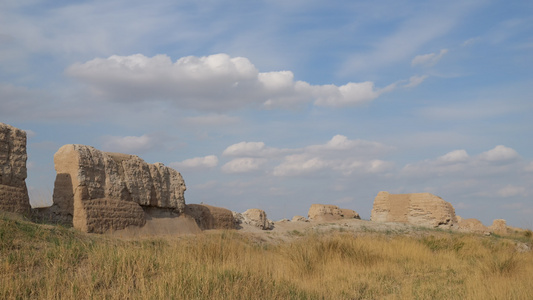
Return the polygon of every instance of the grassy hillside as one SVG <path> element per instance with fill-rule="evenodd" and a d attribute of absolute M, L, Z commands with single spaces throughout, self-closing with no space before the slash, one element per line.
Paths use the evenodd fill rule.
<path fill-rule="evenodd" d="M 493 236 L 489 237 L 429 230 L 423 235 L 411 236 L 373 232 L 341 232 L 334 230 L 326 233 L 294 234 L 293 242 L 276 244 L 266 243 L 234 231 L 211 233 L 177 238 L 126 240 L 105 236 L 82 234 L 73 229 L 56 226 L 34 224 L 23 220 L 0 216 L 0 299 L 533 299 L 533 251 L 520 252 L 520 246 L 532 244 L 531 233 L 514 238 Z"/>

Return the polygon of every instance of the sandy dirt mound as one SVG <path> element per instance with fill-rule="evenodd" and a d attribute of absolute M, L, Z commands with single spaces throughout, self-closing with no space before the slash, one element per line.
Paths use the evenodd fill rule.
<path fill-rule="evenodd" d="M 109 234 L 115 236 L 128 238 L 135 237 L 173 236 L 178 236 L 192 234 L 198 234 L 203 231 L 198 226 L 194 218 L 186 215 L 178 215 L 170 211 L 159 210 L 157 209 L 146 209 L 145 214 L 146 223 L 143 227 L 131 226 L 124 229 L 107 232 Z"/>

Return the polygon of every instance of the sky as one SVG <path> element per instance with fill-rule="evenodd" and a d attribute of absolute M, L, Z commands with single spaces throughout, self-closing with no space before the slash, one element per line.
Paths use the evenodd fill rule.
<path fill-rule="evenodd" d="M 487 226 L 500 217 L 513 226 L 533 228 L 533 1 L 470 0 L 430 1 L 396 0 L 305 1 L 119 0 L 74 1 L 8 0 L 0 1 L 0 121 L 28 131 L 28 185 L 32 206 L 51 205 L 55 175 L 53 155 L 64 144 L 86 144 L 101 150 L 138 155 L 149 163 L 161 162 L 181 172 L 187 185 L 186 202 L 211 204 L 242 212 L 250 208 L 262 208 L 272 220 L 304 215 L 312 203 L 331 204 L 357 211 L 363 219 L 369 219 L 373 201 L 378 192 L 405 193 L 430 192 L 451 203 L 460 217 L 480 219 Z"/>

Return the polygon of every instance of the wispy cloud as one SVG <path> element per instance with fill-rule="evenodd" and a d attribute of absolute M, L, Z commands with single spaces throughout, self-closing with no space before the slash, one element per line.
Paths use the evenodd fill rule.
<path fill-rule="evenodd" d="M 390 150 L 391 148 L 377 142 L 361 140 L 351 140 L 342 135 L 337 135 L 324 144 L 310 145 L 302 148 L 288 149 L 280 149 L 266 146 L 264 142 L 242 142 L 231 145 L 224 150 L 223 155 L 237 157 L 222 167 L 223 172 L 234 173 L 262 170 L 275 176 L 304 176 L 326 170 L 348 175 L 354 172 L 367 173 L 378 173 L 387 171 L 395 164 L 375 158 Z"/>
<path fill-rule="evenodd" d="M 449 1 L 447 2 L 429 2 L 410 4 L 409 8 L 405 8 L 398 4 L 395 11 L 400 11 L 390 23 L 389 27 L 378 27 L 386 32 L 368 40 L 360 50 L 350 55 L 339 71 L 343 76 L 364 73 L 375 74 L 377 70 L 393 67 L 400 63 L 405 63 L 418 53 L 431 42 L 439 39 L 453 31 L 473 9 L 483 4 L 483 1 Z M 373 17 L 383 15 L 381 11 Z"/>
<path fill-rule="evenodd" d="M 520 158 L 518 154 L 514 149 L 507 147 L 503 145 L 499 145 L 494 148 L 488 151 L 481 153 L 479 157 L 480 159 L 492 162 L 509 161 L 516 160 L 514 159 Z"/>
<path fill-rule="evenodd" d="M 174 162 L 169 165 L 178 170 L 200 170 L 209 169 L 213 168 L 217 166 L 219 161 L 217 156 L 213 155 L 207 155 L 209 156 L 190 158 L 192 159 L 187 159 L 180 162 Z"/>
<path fill-rule="evenodd" d="M 418 55 L 411 60 L 411 65 L 414 66 L 419 66 L 430 67 L 435 65 L 441 60 L 444 55 L 448 53 L 448 49 L 443 49 L 438 53 L 431 53 L 422 55 Z"/>
<path fill-rule="evenodd" d="M 251 157 L 276 157 L 288 153 L 292 152 L 295 150 L 287 149 L 280 149 L 271 147 L 267 147 L 264 142 L 241 142 L 228 146 L 223 152 L 223 156 L 244 157 L 242 156 Z"/>
<path fill-rule="evenodd" d="M 412 88 L 417 86 L 421 84 L 421 83 L 430 76 L 426 75 L 417 76 L 416 75 L 411 77 L 410 78 L 407 84 L 404 85 L 404 87 L 408 88 Z"/>
<path fill-rule="evenodd" d="M 258 158 L 244 157 L 246 158 L 237 158 L 230 161 L 223 165 L 220 169 L 225 173 L 246 173 L 260 170 L 260 169 L 267 161 L 266 159 Z"/>
<path fill-rule="evenodd" d="M 381 68 L 386 67 L 407 59 L 417 52 L 419 48 L 428 42 L 447 33 L 455 24 L 458 18 L 434 13 L 424 16 L 418 16 L 412 19 L 405 21 L 395 32 L 388 36 L 382 38 L 371 47 L 371 51 L 364 53 L 354 54 L 347 62 L 341 72 L 344 74 L 352 74 L 359 71 L 363 71 L 368 72 L 370 68 Z"/>
<path fill-rule="evenodd" d="M 464 175 L 468 174 L 473 175 L 475 174 L 485 176 L 491 174 L 496 174 L 502 172 L 507 172 L 510 168 L 514 168 L 521 156 L 513 149 L 502 145 L 498 145 L 491 149 L 474 156 L 470 156 L 464 149 L 456 150 L 452 151 L 432 160 L 426 160 L 405 165 L 402 171 L 403 174 L 411 176 L 442 176 L 446 174 L 459 174 Z"/>

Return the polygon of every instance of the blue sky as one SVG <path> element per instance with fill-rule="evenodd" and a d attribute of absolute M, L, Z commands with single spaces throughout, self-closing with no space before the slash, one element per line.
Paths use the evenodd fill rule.
<path fill-rule="evenodd" d="M 533 4 L 529 1 L 169 1 L 56 1 L 24 0 L 0 2 L 0 121 L 28 131 L 28 184 L 33 205 L 50 204 L 54 181 L 53 154 L 64 144 L 76 143 L 94 146 L 101 150 L 136 154 L 151 163 L 160 162 L 180 170 L 187 184 L 186 200 L 189 204 L 202 202 L 240 211 L 255 207 L 264 209 L 272 220 L 305 214 L 312 203 L 334 204 L 357 211 L 368 219 L 374 198 L 382 189 L 393 193 L 432 192 L 453 204 L 457 214 L 465 218 L 477 218 L 489 226 L 493 219 L 504 218 L 513 226 L 533 227 L 533 117 Z"/>

